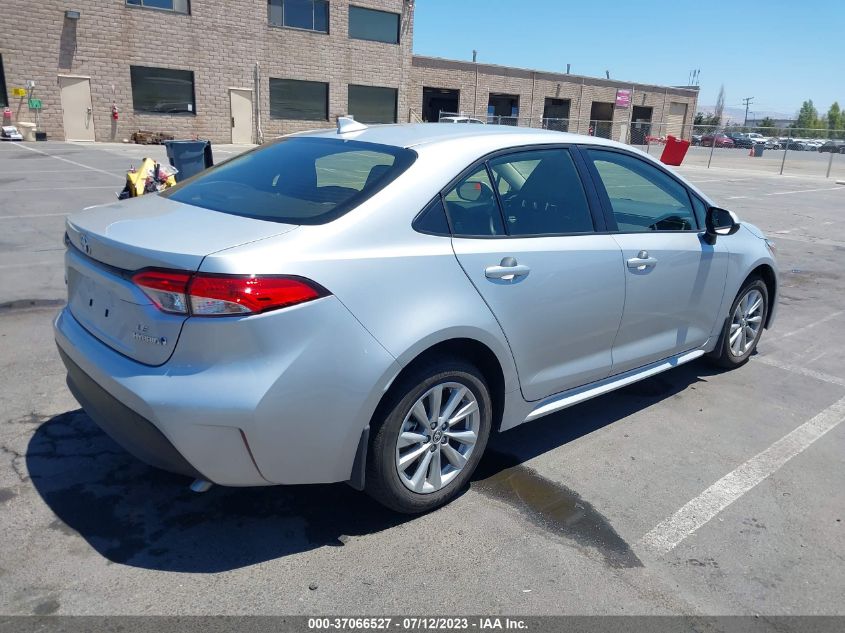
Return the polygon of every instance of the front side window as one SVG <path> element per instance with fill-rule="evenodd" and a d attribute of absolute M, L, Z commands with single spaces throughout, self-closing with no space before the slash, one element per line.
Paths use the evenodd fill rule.
<path fill-rule="evenodd" d="M 271 118 L 301 120 L 328 120 L 328 84 L 323 82 L 305 81 L 273 78 L 269 79 L 270 113 Z"/>
<path fill-rule="evenodd" d="M 328 33 L 328 2 L 324 0 L 268 0 L 268 21 L 270 25 L 287 27 Z"/>
<path fill-rule="evenodd" d="M 170 11 L 178 13 L 188 14 L 190 10 L 189 0 L 126 0 L 126 4 L 130 6 L 138 6 L 148 8 Z"/>
<path fill-rule="evenodd" d="M 660 170 L 633 156 L 616 152 L 588 149 L 587 154 L 595 166 L 608 199 L 619 231 L 624 232 L 670 231 L 697 230 L 697 224 L 687 191 L 682 185 Z"/>
<path fill-rule="evenodd" d="M 399 35 L 400 15 L 395 13 L 381 11 L 354 6 L 349 6 L 349 38 L 396 44 L 399 44 Z"/>
<path fill-rule="evenodd" d="M 194 73 L 190 71 L 136 66 L 131 66 L 130 71 L 133 101 L 133 107 L 136 112 L 146 113 L 195 114 L 194 81 Z"/>
<path fill-rule="evenodd" d="M 445 204 L 452 228 L 453 234 L 460 236 L 503 236 L 505 232 L 495 193 L 486 168 L 483 164 L 476 170 L 464 178 L 444 195 Z"/>
<path fill-rule="evenodd" d="M 491 159 L 489 163 L 500 198 L 508 235 L 541 235 L 592 232 L 594 228 L 585 192 L 574 163 L 568 151 L 564 149 L 551 149 L 520 152 Z"/>
<path fill-rule="evenodd" d="M 243 154 L 210 169 L 165 191 L 161 195 L 183 203 L 233 215 L 291 224 L 323 224 L 343 215 L 388 185 L 414 162 L 416 155 L 412 150 L 364 142 L 325 138 L 292 137 L 280 140 Z"/>
<path fill-rule="evenodd" d="M 393 88 L 353 85 L 348 85 L 348 113 L 353 115 L 356 121 L 364 123 L 395 123 L 397 119 L 397 102 L 398 90 Z"/>

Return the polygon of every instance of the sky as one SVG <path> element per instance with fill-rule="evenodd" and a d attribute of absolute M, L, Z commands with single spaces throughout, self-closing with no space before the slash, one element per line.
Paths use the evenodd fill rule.
<path fill-rule="evenodd" d="M 748 0 L 693 2 L 686 0 L 590 1 L 550 0 L 415 0 L 414 53 L 470 61 L 473 49 L 478 50 L 478 61 L 541 70 L 565 72 L 568 62 L 572 73 L 603 78 L 607 69 L 612 79 L 662 85 L 687 85 L 691 69 L 700 69 L 700 106 L 715 105 L 720 86 L 724 83 L 726 108 L 743 108 L 742 98 L 754 96 L 749 115 L 772 113 L 794 116 L 804 100 L 811 99 L 822 115 L 835 100 L 845 108 L 845 30 L 845 0 L 816 0 L 808 3 L 791 0 Z"/>

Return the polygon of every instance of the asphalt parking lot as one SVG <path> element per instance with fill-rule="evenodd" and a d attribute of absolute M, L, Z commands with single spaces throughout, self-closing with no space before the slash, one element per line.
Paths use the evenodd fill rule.
<path fill-rule="evenodd" d="M 189 492 L 186 479 L 154 470 L 134 460 L 97 429 L 70 396 L 52 338 L 51 320 L 64 301 L 62 225 L 66 212 L 114 199 L 128 166 L 145 155 L 164 156 L 162 147 L 49 143 L 0 145 L 0 531 L 0 614 L 481 614 L 845 614 L 845 389 L 845 187 L 831 179 L 690 166 L 678 170 L 721 203 L 766 231 L 777 242 L 782 281 L 776 326 L 764 334 L 757 356 L 739 370 L 723 374 L 698 361 L 495 437 L 471 488 L 448 507 L 419 518 L 396 516 L 344 485 L 251 489 L 214 488 L 202 495 Z M 235 154 L 244 147 L 215 147 L 218 158 Z"/>

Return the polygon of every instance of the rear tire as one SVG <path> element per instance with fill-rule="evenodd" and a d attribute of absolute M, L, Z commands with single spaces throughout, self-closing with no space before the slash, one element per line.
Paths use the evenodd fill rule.
<path fill-rule="evenodd" d="M 752 277 L 743 285 L 732 304 L 716 348 L 708 356 L 713 363 L 722 368 L 733 369 L 746 363 L 754 352 L 761 337 L 768 315 L 768 288 L 760 277 Z"/>
<path fill-rule="evenodd" d="M 489 389 L 480 371 L 470 363 L 457 358 L 441 357 L 424 364 L 413 370 L 392 388 L 376 415 L 372 425 L 374 431 L 368 451 L 365 491 L 380 503 L 398 512 L 412 514 L 428 512 L 451 501 L 468 483 L 485 449 L 492 425 L 492 409 Z"/>

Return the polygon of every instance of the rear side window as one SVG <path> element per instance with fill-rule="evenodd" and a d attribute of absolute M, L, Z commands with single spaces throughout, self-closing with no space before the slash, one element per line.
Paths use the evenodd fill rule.
<path fill-rule="evenodd" d="M 521 152 L 491 159 L 489 163 L 501 201 L 508 235 L 542 235 L 592 232 L 594 228 L 585 192 L 576 168 L 568 151 L 563 149 L 551 149 Z"/>
<path fill-rule="evenodd" d="M 336 139 L 300 137 L 285 139 L 244 154 L 191 178 L 160 194 L 177 201 L 229 214 L 291 224 L 322 224 L 336 219 L 388 185 L 414 162 L 417 154 L 411 150 L 376 144 Z"/>

